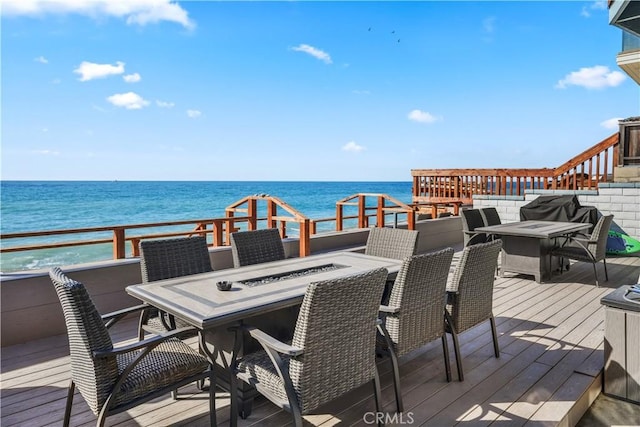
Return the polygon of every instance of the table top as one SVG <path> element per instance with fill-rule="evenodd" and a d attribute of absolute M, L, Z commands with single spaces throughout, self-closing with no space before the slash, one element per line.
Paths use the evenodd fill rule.
<path fill-rule="evenodd" d="M 629 288 L 633 285 L 623 285 L 612 292 L 601 298 L 601 304 L 606 306 L 629 311 L 640 312 L 640 294 L 630 293 Z"/>
<path fill-rule="evenodd" d="M 259 314 L 298 304 L 302 301 L 308 284 L 312 282 L 337 278 L 383 267 L 392 275 L 399 271 L 402 261 L 350 252 L 334 252 L 310 257 L 296 258 L 229 269 L 128 286 L 126 290 L 129 294 L 177 317 L 200 329 L 208 329 Z M 216 282 L 225 280 L 233 282 L 231 290 L 221 291 L 217 289 Z M 276 276 L 280 279 L 265 283 L 250 283 L 254 281 Z M 314 272 L 303 275 L 299 272 L 315 268 Z M 297 273 L 290 277 L 283 277 L 292 273 Z"/>
<path fill-rule="evenodd" d="M 576 232 L 588 229 L 592 225 L 588 223 L 562 222 L 548 221 L 539 221 L 533 220 L 531 221 L 526 221 L 507 223 L 497 225 L 480 227 L 475 228 L 474 232 L 512 236 L 517 236 L 539 238 L 550 238 L 557 237 Z"/>

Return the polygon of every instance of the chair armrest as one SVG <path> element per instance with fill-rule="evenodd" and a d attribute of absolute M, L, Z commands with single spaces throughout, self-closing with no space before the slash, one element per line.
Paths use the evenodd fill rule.
<path fill-rule="evenodd" d="M 153 336 L 144 340 L 120 347 L 118 347 L 105 351 L 97 351 L 93 353 L 94 358 L 101 358 L 112 357 L 119 354 L 123 354 L 142 349 L 151 349 L 163 342 L 171 338 L 178 337 L 186 333 L 194 331 L 197 328 L 189 327 L 168 331 L 162 334 Z"/>
<path fill-rule="evenodd" d="M 391 306 L 385 305 L 380 305 L 379 311 L 383 313 L 394 314 L 396 314 L 400 312 L 400 307 Z"/>
<path fill-rule="evenodd" d="M 288 355 L 294 357 L 303 354 L 304 349 L 299 348 L 286 344 L 262 331 L 254 327 L 243 327 L 242 329 L 246 331 L 263 346 L 266 348 L 273 349 L 279 353 Z"/>
<path fill-rule="evenodd" d="M 587 246 L 586 245 L 593 243 L 597 243 L 596 241 L 580 239 L 578 239 L 572 236 L 568 237 L 568 241 L 575 244 L 582 249 L 588 252 Z"/>
<path fill-rule="evenodd" d="M 147 304 L 141 304 L 139 305 L 126 308 L 102 315 L 101 317 L 104 322 L 106 327 L 109 328 L 117 322 L 126 316 L 133 313 L 152 307 Z"/>

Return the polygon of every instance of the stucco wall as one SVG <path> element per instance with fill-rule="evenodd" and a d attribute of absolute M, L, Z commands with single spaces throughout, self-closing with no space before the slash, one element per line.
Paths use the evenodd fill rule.
<path fill-rule="evenodd" d="M 473 203 L 474 208 L 495 207 L 501 218 L 502 222 L 520 221 L 519 212 L 520 207 L 528 203 L 541 195 L 555 195 L 576 194 L 581 205 L 596 207 L 602 215 L 614 214 L 614 228 L 621 230 L 630 236 L 639 239 L 640 235 L 640 183 L 602 183 L 597 190 L 585 191 L 550 190 L 537 190 L 529 192 L 526 196 L 474 196 Z"/>

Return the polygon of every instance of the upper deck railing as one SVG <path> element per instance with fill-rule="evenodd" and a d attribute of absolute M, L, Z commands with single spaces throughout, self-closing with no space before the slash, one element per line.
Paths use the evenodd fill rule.
<path fill-rule="evenodd" d="M 564 189 L 571 190 L 596 189 L 599 183 L 613 180 L 614 169 L 612 165 L 617 165 L 619 134 L 615 133 L 557 168 L 523 169 L 413 169 L 413 203 L 427 202 L 433 199 L 459 201 L 466 204 L 471 204 L 474 195 L 522 195 L 529 189 Z"/>

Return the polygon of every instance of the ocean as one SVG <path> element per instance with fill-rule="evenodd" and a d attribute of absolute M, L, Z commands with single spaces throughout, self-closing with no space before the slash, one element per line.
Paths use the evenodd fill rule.
<path fill-rule="evenodd" d="M 224 208 L 249 195 L 264 194 L 276 196 L 301 213 L 312 219 L 335 217 L 336 201 L 357 193 L 383 193 L 407 203 L 411 202 L 411 182 L 288 182 L 217 181 L 213 182 L 157 181 L 1 181 L 0 186 L 0 230 L 1 234 L 23 232 L 120 225 L 224 217 Z M 0 272 L 4 273 L 112 259 L 112 244 L 93 245 L 4 253 L 0 254 Z M 3 248 L 7 247 L 86 239 L 112 238 L 111 232 L 33 238 L 3 239 L 0 244 Z M 318 233 L 335 230 L 335 222 L 318 223 Z M 157 231 L 165 232 L 192 229 L 191 225 L 186 228 L 163 228 Z M 288 224 L 288 235 L 297 235 L 293 224 Z M 355 227 L 355 220 L 345 225 Z M 144 229 L 144 233 L 151 233 L 154 229 Z M 356 214 L 355 209 L 344 214 Z"/>

